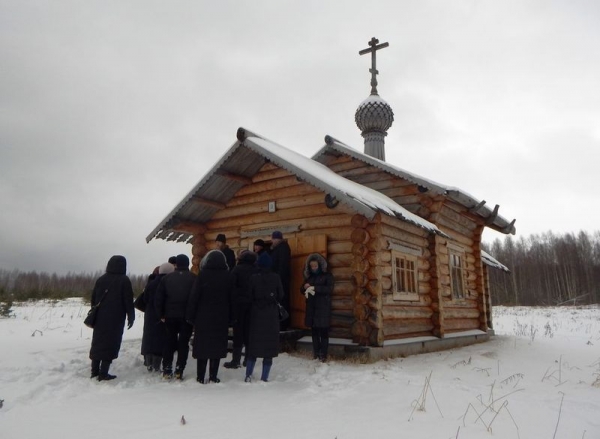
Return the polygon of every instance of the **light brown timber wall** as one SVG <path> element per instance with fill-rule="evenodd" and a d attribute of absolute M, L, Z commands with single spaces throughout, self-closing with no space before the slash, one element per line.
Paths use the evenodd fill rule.
<path fill-rule="evenodd" d="M 233 198 L 205 224 L 205 231 L 195 235 L 192 248 L 194 269 L 197 271 L 201 259 L 208 250 L 213 249 L 217 234 L 224 233 L 227 237 L 227 243 L 237 255 L 242 249 L 252 249 L 252 244 L 257 238 L 270 239 L 270 236 L 242 236 L 244 231 L 287 226 L 299 226 L 299 231 L 295 233 L 296 237 L 322 234 L 327 235 L 327 253 L 330 270 L 335 278 L 335 286 L 332 299 L 331 337 L 351 339 L 351 328 L 354 321 L 354 296 L 355 288 L 352 282 L 352 245 L 351 236 L 354 229 L 352 225 L 353 211 L 341 202 L 333 210 L 324 204 L 325 193 L 307 183 L 301 181 L 287 171 L 268 162 L 252 179 L 252 184 L 245 186 L 237 192 Z M 276 211 L 272 213 L 268 212 L 268 201 L 276 201 Z M 290 291 L 290 294 L 300 294 L 300 291 Z M 289 233 L 283 237 L 291 238 Z"/>
<path fill-rule="evenodd" d="M 384 295 L 383 322 L 389 322 L 385 331 L 385 339 L 431 334 L 442 338 L 447 333 L 475 329 L 486 330 L 488 311 L 484 294 L 485 281 L 480 254 L 481 235 L 484 228 L 482 220 L 469 212 L 463 207 L 440 195 L 431 194 L 416 184 L 395 176 L 375 167 L 344 155 L 337 157 L 331 156 L 326 157 L 326 165 L 340 175 L 383 193 L 411 212 L 435 224 L 443 231 L 452 237 L 452 240 L 433 235 L 421 236 L 421 242 L 415 242 L 413 236 L 405 230 L 402 238 L 424 247 L 424 257 L 419 259 L 419 302 L 405 302 L 400 306 L 388 297 L 391 291 Z M 464 250 L 465 262 L 464 278 L 466 290 L 464 299 L 454 299 L 451 294 L 450 269 L 447 242 L 454 242 Z M 391 323 L 391 316 L 395 316 L 395 322 Z"/>
<path fill-rule="evenodd" d="M 442 237 L 436 237 L 436 250 L 438 254 L 439 273 L 440 303 L 443 310 L 443 323 L 442 334 L 475 329 L 487 330 L 487 317 L 484 289 L 484 281 L 480 250 L 481 234 L 483 230 L 483 225 L 477 222 L 465 208 L 447 199 L 439 210 L 431 214 L 431 221 L 443 231 L 452 237 L 450 240 Z M 464 297 L 459 299 L 452 296 L 451 285 L 450 262 L 448 246 L 457 246 L 463 250 L 464 264 Z"/>

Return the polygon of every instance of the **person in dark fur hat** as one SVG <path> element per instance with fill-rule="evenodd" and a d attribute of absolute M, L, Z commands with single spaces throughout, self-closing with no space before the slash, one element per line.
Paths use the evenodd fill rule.
<path fill-rule="evenodd" d="M 255 265 L 257 258 L 257 254 L 248 250 L 243 250 L 239 256 L 237 264 L 231 273 L 233 280 L 233 292 L 232 296 L 233 308 L 233 344 L 232 361 L 224 363 L 224 367 L 229 368 L 238 368 L 242 366 L 241 359 L 241 355 L 243 346 L 248 347 L 248 340 L 250 320 L 250 312 L 252 301 L 250 291 L 250 278 L 257 270 Z"/>
<path fill-rule="evenodd" d="M 160 320 L 165 323 L 167 335 L 163 352 L 163 377 L 169 379 L 173 377 L 173 363 L 175 350 L 177 353 L 177 360 L 175 372 L 175 379 L 183 380 L 183 372 L 186 366 L 189 353 L 189 348 L 188 344 L 192 333 L 192 326 L 186 322 L 186 309 L 189 297 L 196 275 L 189 271 L 189 258 L 182 253 L 176 256 L 176 270 L 162 278 L 157 288 L 154 304 Z"/>
<path fill-rule="evenodd" d="M 108 373 L 112 361 L 118 357 L 122 340 L 125 320 L 127 317 L 127 326 L 129 330 L 134 323 L 135 315 L 133 304 L 133 293 L 132 284 L 126 274 L 126 260 L 124 256 L 116 255 L 111 257 L 107 264 L 106 271 L 96 282 L 92 293 L 91 302 L 92 307 L 98 305 L 97 315 L 93 331 L 92 342 L 89 357 L 92 361 L 91 368 L 91 378 L 96 378 L 100 381 L 111 380 L 117 377 Z"/>
<path fill-rule="evenodd" d="M 253 252 L 260 256 L 262 253 L 266 251 L 266 245 L 263 239 L 258 239 L 254 241 L 253 246 Z"/>
<path fill-rule="evenodd" d="M 329 334 L 331 310 L 331 299 L 334 286 L 334 278 L 332 274 L 327 271 L 327 262 L 319 253 L 313 253 L 307 257 L 304 269 L 304 282 L 301 288 L 301 293 L 305 295 L 306 301 L 305 326 L 311 327 L 312 334 L 313 358 L 318 359 L 323 362 L 327 361 L 329 342 Z"/>
<path fill-rule="evenodd" d="M 219 250 L 225 255 L 227 264 L 230 271 L 234 268 L 236 261 L 235 254 L 231 248 L 227 245 L 226 236 L 223 234 L 218 234 L 216 238 L 216 248 Z"/>
<path fill-rule="evenodd" d="M 280 276 L 284 292 L 284 296 L 280 302 L 289 314 L 291 309 L 290 306 L 290 296 L 289 294 L 291 278 L 291 250 L 287 241 L 283 239 L 283 234 L 279 231 L 274 231 L 271 236 L 272 240 L 272 245 L 269 253 L 272 259 L 273 265 L 272 270 Z M 286 331 L 290 323 L 288 318 L 280 322 L 280 331 Z"/>

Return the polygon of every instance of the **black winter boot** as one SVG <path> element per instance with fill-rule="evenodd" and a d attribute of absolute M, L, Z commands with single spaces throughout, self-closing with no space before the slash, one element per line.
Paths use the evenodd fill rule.
<path fill-rule="evenodd" d="M 241 351 L 242 351 L 241 347 L 239 348 L 234 348 L 232 355 L 232 359 L 230 362 L 226 362 L 222 365 L 226 368 L 231 369 L 236 369 L 241 367 Z"/>
<path fill-rule="evenodd" d="M 220 360 L 219 358 L 215 359 L 210 359 L 209 366 L 209 382 L 214 383 L 219 383 L 220 379 L 217 377 Z"/>
<path fill-rule="evenodd" d="M 91 367 L 91 374 L 90 378 L 96 378 L 99 376 L 100 372 L 100 361 L 98 360 L 92 360 Z"/>
<path fill-rule="evenodd" d="M 162 363 L 162 357 L 154 354 L 152 364 L 153 371 L 158 372 L 160 371 L 161 361 Z"/>
<path fill-rule="evenodd" d="M 98 377 L 97 376 L 98 381 L 105 381 L 112 380 L 116 378 L 116 375 L 112 375 L 108 373 L 111 363 L 111 361 L 101 361 L 100 364 L 100 371 Z"/>

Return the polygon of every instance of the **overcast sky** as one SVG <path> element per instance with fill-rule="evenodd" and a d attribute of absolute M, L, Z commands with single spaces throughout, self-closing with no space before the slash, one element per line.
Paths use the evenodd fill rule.
<path fill-rule="evenodd" d="M 600 230 L 600 83 L 600 1 L 281 1 L 46 1 L 0 0 L 0 268 L 64 273 L 103 270 L 111 254 L 126 255 L 131 273 L 144 274 L 173 254 L 191 251 L 191 246 L 144 239 L 232 145 L 239 125 L 308 156 L 323 146 L 326 133 L 362 151 L 363 140 L 354 122 L 354 110 L 370 93 L 370 57 L 357 55 L 374 35 L 391 46 L 378 52 L 379 92 L 395 111 L 395 120 L 386 140 L 387 162 L 440 183 L 455 186 L 495 206 L 508 221 L 516 218 L 517 237 L 551 230 L 557 233 Z M 483 238 L 489 242 L 504 236 L 488 229 Z"/>

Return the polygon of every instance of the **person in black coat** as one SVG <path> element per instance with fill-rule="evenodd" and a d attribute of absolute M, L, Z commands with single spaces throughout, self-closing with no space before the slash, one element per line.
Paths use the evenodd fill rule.
<path fill-rule="evenodd" d="M 279 275 L 271 271 L 272 262 L 270 257 L 266 252 L 257 257 L 258 272 L 250 277 L 250 292 L 252 300 L 250 323 L 249 341 L 246 358 L 246 382 L 251 382 L 253 372 L 257 358 L 263 358 L 261 380 L 267 382 L 273 361 L 279 352 L 279 316 L 278 303 L 283 297 L 283 289 Z"/>
<path fill-rule="evenodd" d="M 157 289 L 155 300 L 156 311 L 161 321 L 165 323 L 167 335 L 163 355 L 163 377 L 169 379 L 173 377 L 173 372 L 172 368 L 175 350 L 177 352 L 177 360 L 175 374 L 176 379 L 183 380 L 183 372 L 186 366 L 189 353 L 189 348 L 188 344 L 192 333 L 192 327 L 186 320 L 186 309 L 190 293 L 197 275 L 189 271 L 189 258 L 183 254 L 179 254 L 176 258 L 177 265 L 174 272 L 165 276 L 160 282 Z"/>
<path fill-rule="evenodd" d="M 266 251 L 266 244 L 263 239 L 258 239 L 253 242 L 253 251 L 259 256 L 264 252 Z"/>
<path fill-rule="evenodd" d="M 229 368 L 241 368 L 241 355 L 243 346 L 248 346 L 248 340 L 250 320 L 250 312 L 252 301 L 250 291 L 250 278 L 256 271 L 256 266 L 257 254 L 248 250 L 243 250 L 240 255 L 237 264 L 232 271 L 233 292 L 232 296 L 233 310 L 233 344 L 232 361 L 224 363 L 224 367 Z"/>
<path fill-rule="evenodd" d="M 289 314 L 290 312 L 290 295 L 289 295 L 291 276 L 291 250 L 287 241 L 283 239 L 282 231 L 274 231 L 272 234 L 272 245 L 270 251 L 270 255 L 272 259 L 272 271 L 280 276 L 283 288 L 284 295 L 280 302 Z M 289 318 L 288 318 L 280 322 L 280 330 L 285 331 L 289 325 Z"/>
<path fill-rule="evenodd" d="M 145 365 L 149 371 L 160 371 L 160 367 L 163 353 L 166 335 L 165 323 L 161 321 L 154 305 L 157 288 L 163 278 L 174 271 L 173 265 L 167 262 L 159 266 L 157 274 L 154 278 L 149 281 L 144 290 L 142 299 L 145 307 L 144 327 L 141 348 L 141 352 L 144 357 Z"/>
<path fill-rule="evenodd" d="M 218 234 L 216 239 L 216 243 L 217 249 L 221 251 L 225 255 L 227 264 L 230 271 L 235 267 L 236 261 L 235 254 L 231 248 L 226 244 L 226 236 L 223 234 Z"/>
<path fill-rule="evenodd" d="M 193 357 L 197 359 L 197 382 L 204 384 L 207 364 L 210 360 L 209 375 L 209 382 L 219 383 L 218 372 L 220 359 L 227 356 L 229 322 L 231 317 L 231 305 L 232 279 L 223 253 L 218 250 L 212 250 L 205 255 L 200 264 L 200 272 L 195 282 L 190 296 L 186 313 L 186 320 L 194 325 L 195 333 L 193 344 Z"/>
<path fill-rule="evenodd" d="M 133 293 L 132 284 L 126 274 L 126 258 L 116 254 L 109 259 L 106 269 L 106 273 L 97 279 L 92 293 L 91 302 L 92 307 L 99 304 L 93 332 L 92 342 L 89 357 L 92 361 L 91 368 L 91 378 L 96 378 L 100 381 L 113 379 L 117 377 L 108 373 L 112 361 L 118 357 L 123 334 L 125 320 L 127 317 L 128 329 L 132 327 L 135 317 L 133 302 Z"/>
<path fill-rule="evenodd" d="M 329 342 L 329 334 L 331 310 L 331 301 L 334 285 L 334 278 L 332 274 L 327 271 L 327 262 L 319 253 L 310 254 L 305 262 L 304 275 L 304 282 L 301 288 L 301 292 L 305 295 L 306 301 L 305 325 L 311 328 L 312 334 L 313 358 L 318 359 L 323 362 L 327 361 Z"/>

